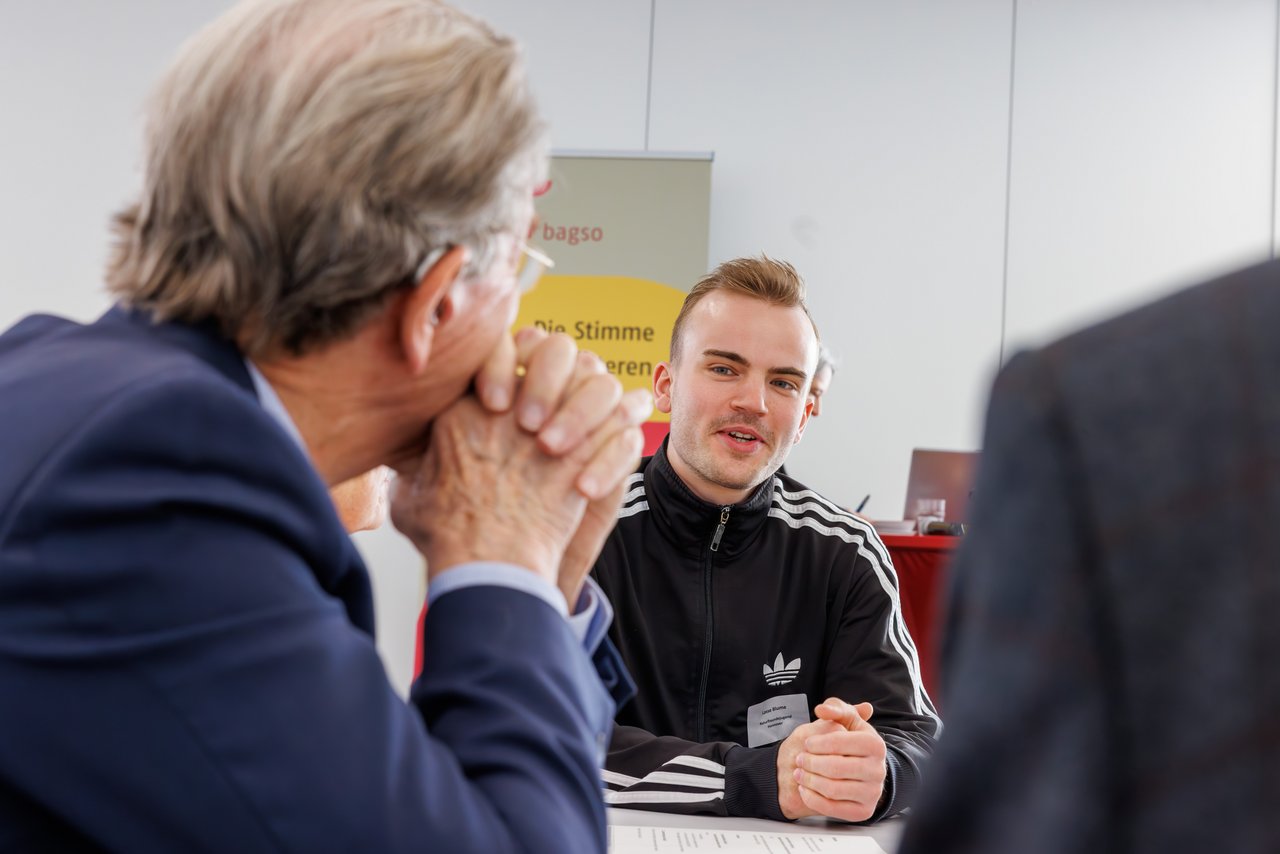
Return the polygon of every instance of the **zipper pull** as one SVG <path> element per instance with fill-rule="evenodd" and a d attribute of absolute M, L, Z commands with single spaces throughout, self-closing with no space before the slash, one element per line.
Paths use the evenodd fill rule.
<path fill-rule="evenodd" d="M 713 553 L 718 550 L 730 514 L 731 506 L 726 506 L 722 508 L 719 522 L 710 545 L 710 549 Z"/>

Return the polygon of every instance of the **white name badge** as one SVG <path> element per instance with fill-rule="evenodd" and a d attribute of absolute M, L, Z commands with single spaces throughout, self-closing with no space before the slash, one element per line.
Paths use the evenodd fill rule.
<path fill-rule="evenodd" d="M 797 727 L 810 721 L 809 705 L 805 693 L 776 696 L 749 707 L 747 711 L 747 724 L 748 746 L 752 748 L 769 744 L 782 740 Z"/>

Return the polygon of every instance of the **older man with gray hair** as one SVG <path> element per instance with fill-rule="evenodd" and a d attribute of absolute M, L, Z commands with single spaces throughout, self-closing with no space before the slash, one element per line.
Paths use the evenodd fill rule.
<path fill-rule="evenodd" d="M 598 770 L 614 707 L 590 656 L 616 684 L 626 679 L 596 645 L 610 618 L 607 603 L 582 579 L 617 513 L 624 478 L 638 461 L 648 397 L 630 394 L 567 338 L 531 332 L 510 339 L 535 189 L 545 177 L 545 139 L 514 44 L 475 20 L 431 0 L 276 0 L 240 4 L 190 41 L 160 82 L 149 112 L 145 181 L 139 200 L 118 215 L 107 284 L 120 303 L 89 326 L 47 316 L 28 317 L 0 337 L 0 686 L 0 850 L 239 851 L 589 851 L 606 847 Z M 392 520 L 423 554 L 431 571 L 423 673 L 406 704 L 393 692 L 374 649 L 371 585 L 325 490 L 380 464 L 399 470 Z"/>

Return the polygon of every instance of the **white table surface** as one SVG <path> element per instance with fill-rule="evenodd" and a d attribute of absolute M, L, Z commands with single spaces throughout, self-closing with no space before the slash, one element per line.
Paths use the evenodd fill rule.
<path fill-rule="evenodd" d="M 816 818 L 805 819 L 795 822 L 779 822 L 760 819 L 698 815 L 694 816 L 663 813 L 654 811 L 612 808 L 607 809 L 609 825 L 614 826 L 661 826 L 696 829 L 752 830 L 761 832 L 791 834 L 843 834 L 873 838 L 888 854 L 896 851 L 904 826 L 904 820 L 900 818 L 890 819 L 869 827 Z"/>

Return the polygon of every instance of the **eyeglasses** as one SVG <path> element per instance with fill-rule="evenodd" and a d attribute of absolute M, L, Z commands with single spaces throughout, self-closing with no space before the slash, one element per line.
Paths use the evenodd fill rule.
<path fill-rule="evenodd" d="M 525 243 L 521 244 L 521 254 L 516 273 L 517 289 L 520 294 L 525 294 L 531 291 L 545 271 L 555 266 L 555 262 L 548 256 L 540 250 Z"/>
<path fill-rule="evenodd" d="M 516 278 L 518 293 L 524 294 L 532 290 L 544 272 L 555 266 L 555 262 L 540 250 L 523 242 L 520 248 L 521 254 L 517 263 Z M 429 254 L 420 264 L 408 281 L 414 283 L 421 281 L 426 272 L 445 254 L 448 248 L 440 248 Z"/>

